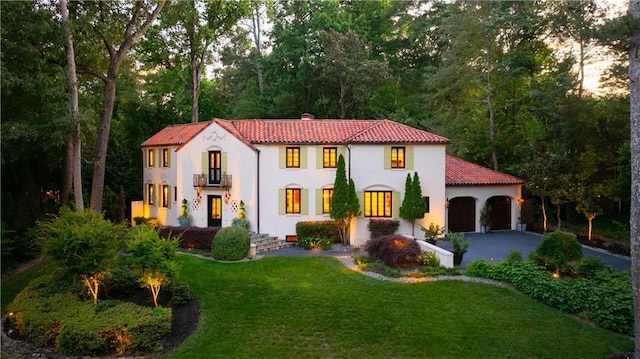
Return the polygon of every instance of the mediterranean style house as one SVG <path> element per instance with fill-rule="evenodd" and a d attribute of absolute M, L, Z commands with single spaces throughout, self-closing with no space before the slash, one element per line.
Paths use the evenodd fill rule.
<path fill-rule="evenodd" d="M 491 204 L 491 229 L 514 229 L 520 212 L 522 180 L 446 155 L 447 138 L 389 120 L 343 120 L 317 119 L 305 113 L 301 119 L 267 120 L 230 120 L 214 119 L 208 122 L 177 125 L 165 128 L 142 143 L 144 160 L 143 179 L 143 202 L 134 207 L 132 216 L 156 217 L 162 225 L 177 225 L 184 200 L 194 225 L 199 227 L 232 225 L 242 206 L 252 232 L 264 233 L 291 241 L 296 241 L 296 223 L 302 221 L 329 220 L 329 207 L 339 154 L 345 157 L 347 177 L 354 179 L 362 214 L 351 223 L 351 240 L 353 245 L 361 245 L 369 239 L 368 222 L 375 218 L 398 219 L 407 174 L 418 173 L 427 210 L 423 219 L 416 221 L 416 238 L 424 237 L 419 225 L 427 226 L 432 222 L 454 231 L 474 232 L 480 230 L 479 215 L 486 202 Z M 411 222 L 400 219 L 399 233 L 412 234 Z"/>

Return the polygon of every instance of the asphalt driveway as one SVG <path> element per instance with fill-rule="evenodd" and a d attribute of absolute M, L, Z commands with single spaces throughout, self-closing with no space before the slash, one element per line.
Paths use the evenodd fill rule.
<path fill-rule="evenodd" d="M 507 231 L 495 231 L 487 234 L 475 233 L 468 233 L 464 235 L 471 240 L 468 251 L 464 256 L 461 266 L 465 267 L 477 259 L 484 259 L 490 262 L 500 262 L 514 249 L 521 251 L 523 258 L 528 258 L 529 253 L 536 248 L 541 238 L 540 234 L 529 232 Z M 612 254 L 608 252 L 583 246 L 583 253 L 585 258 L 590 257 L 596 257 L 601 259 L 605 263 L 619 270 L 629 270 L 631 265 L 630 257 L 623 256 Z M 352 253 L 351 248 L 346 248 L 336 245 L 335 248 L 329 251 L 313 251 L 305 250 L 295 247 L 268 252 L 261 254 L 268 256 L 276 255 L 283 256 L 351 255 Z M 437 245 L 442 248 L 449 250 L 451 249 L 451 242 L 447 241 L 439 241 Z"/>

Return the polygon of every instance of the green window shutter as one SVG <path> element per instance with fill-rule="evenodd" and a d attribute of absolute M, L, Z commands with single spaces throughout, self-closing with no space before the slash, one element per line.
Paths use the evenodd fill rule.
<path fill-rule="evenodd" d="M 406 169 L 413 169 L 414 165 L 414 147 L 408 145 L 405 149 L 405 165 Z"/>
<path fill-rule="evenodd" d="M 306 169 L 307 167 L 308 160 L 307 159 L 307 147 L 305 146 L 301 147 L 300 148 L 300 168 L 302 169 Z"/>
<path fill-rule="evenodd" d="M 147 166 L 148 168 L 148 157 L 147 153 L 148 149 L 147 151 L 146 149 L 142 151 L 143 155 L 143 160 L 145 169 Z"/>
<path fill-rule="evenodd" d="M 286 211 L 286 198 L 285 189 L 279 189 L 278 192 L 278 214 L 280 215 L 284 215 Z"/>
<path fill-rule="evenodd" d="M 209 156 L 208 152 L 203 152 L 202 155 L 202 172 L 200 173 L 207 175 L 207 179 L 208 178 L 209 166 L 208 159 L 209 161 Z"/>
<path fill-rule="evenodd" d="M 286 167 L 286 147 L 282 146 L 279 149 L 279 168 L 282 169 Z"/>
<path fill-rule="evenodd" d="M 171 209 L 172 200 L 171 196 L 172 190 L 172 186 L 169 185 L 168 187 L 167 194 L 167 205 L 168 209 Z"/>
<path fill-rule="evenodd" d="M 221 169 L 223 174 L 226 174 L 227 172 L 227 166 L 228 156 L 228 152 L 221 152 Z"/>
<path fill-rule="evenodd" d="M 323 214 L 322 210 L 323 204 L 323 196 L 322 198 L 323 190 L 321 189 L 316 189 L 315 192 L 316 215 L 321 215 Z"/>
<path fill-rule="evenodd" d="M 395 191 L 393 192 L 392 193 L 392 212 L 391 214 L 393 218 L 397 218 L 399 217 L 400 199 L 400 195 L 401 195 L 399 191 Z"/>
<path fill-rule="evenodd" d="M 143 203 L 144 205 L 148 205 L 148 185 L 149 184 L 145 183 L 143 185 Z"/>
<path fill-rule="evenodd" d="M 161 188 L 161 185 L 154 185 L 154 204 L 156 207 L 160 207 L 159 198 L 160 200 L 160 194 L 159 192 Z"/>
<path fill-rule="evenodd" d="M 360 212 L 358 216 L 358 218 L 364 218 L 364 192 L 362 191 L 357 191 L 356 193 L 359 201 L 360 207 Z"/>
<path fill-rule="evenodd" d="M 323 159 L 324 147 L 322 146 L 316 146 L 316 169 L 322 169 L 323 167 Z"/>
<path fill-rule="evenodd" d="M 308 215 L 309 213 L 309 190 L 307 189 L 301 189 L 301 214 L 304 215 Z"/>
<path fill-rule="evenodd" d="M 385 146 L 384 149 L 384 169 L 391 169 L 391 149 L 389 146 Z"/>
<path fill-rule="evenodd" d="M 348 159 L 346 153 L 345 147 L 338 146 L 337 151 L 336 158 L 336 162 L 337 164 L 337 160 L 340 155 L 343 155 L 345 162 L 348 162 Z"/>
<path fill-rule="evenodd" d="M 170 148 L 167 148 L 167 167 L 171 168 L 171 152 L 172 152 Z"/>

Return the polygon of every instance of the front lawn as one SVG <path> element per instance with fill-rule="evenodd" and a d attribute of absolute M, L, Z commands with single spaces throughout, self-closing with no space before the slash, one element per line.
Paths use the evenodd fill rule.
<path fill-rule="evenodd" d="M 229 264 L 213 262 L 183 255 L 179 257 L 182 279 L 189 283 L 200 302 L 202 312 L 198 328 L 183 344 L 164 358 L 301 358 L 362 357 L 393 358 L 605 358 L 612 353 L 633 351 L 632 341 L 559 312 L 512 290 L 483 284 L 454 281 L 443 281 L 407 284 L 379 281 L 350 270 L 331 257 L 267 257 L 257 261 Z"/>

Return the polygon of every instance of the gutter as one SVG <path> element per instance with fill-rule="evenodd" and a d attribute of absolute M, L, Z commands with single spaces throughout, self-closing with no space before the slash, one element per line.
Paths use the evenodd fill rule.
<path fill-rule="evenodd" d="M 260 150 L 256 148 L 255 151 L 257 155 L 256 160 L 256 178 L 257 176 L 256 183 L 256 216 L 257 214 L 256 221 L 256 233 L 260 233 Z"/>

